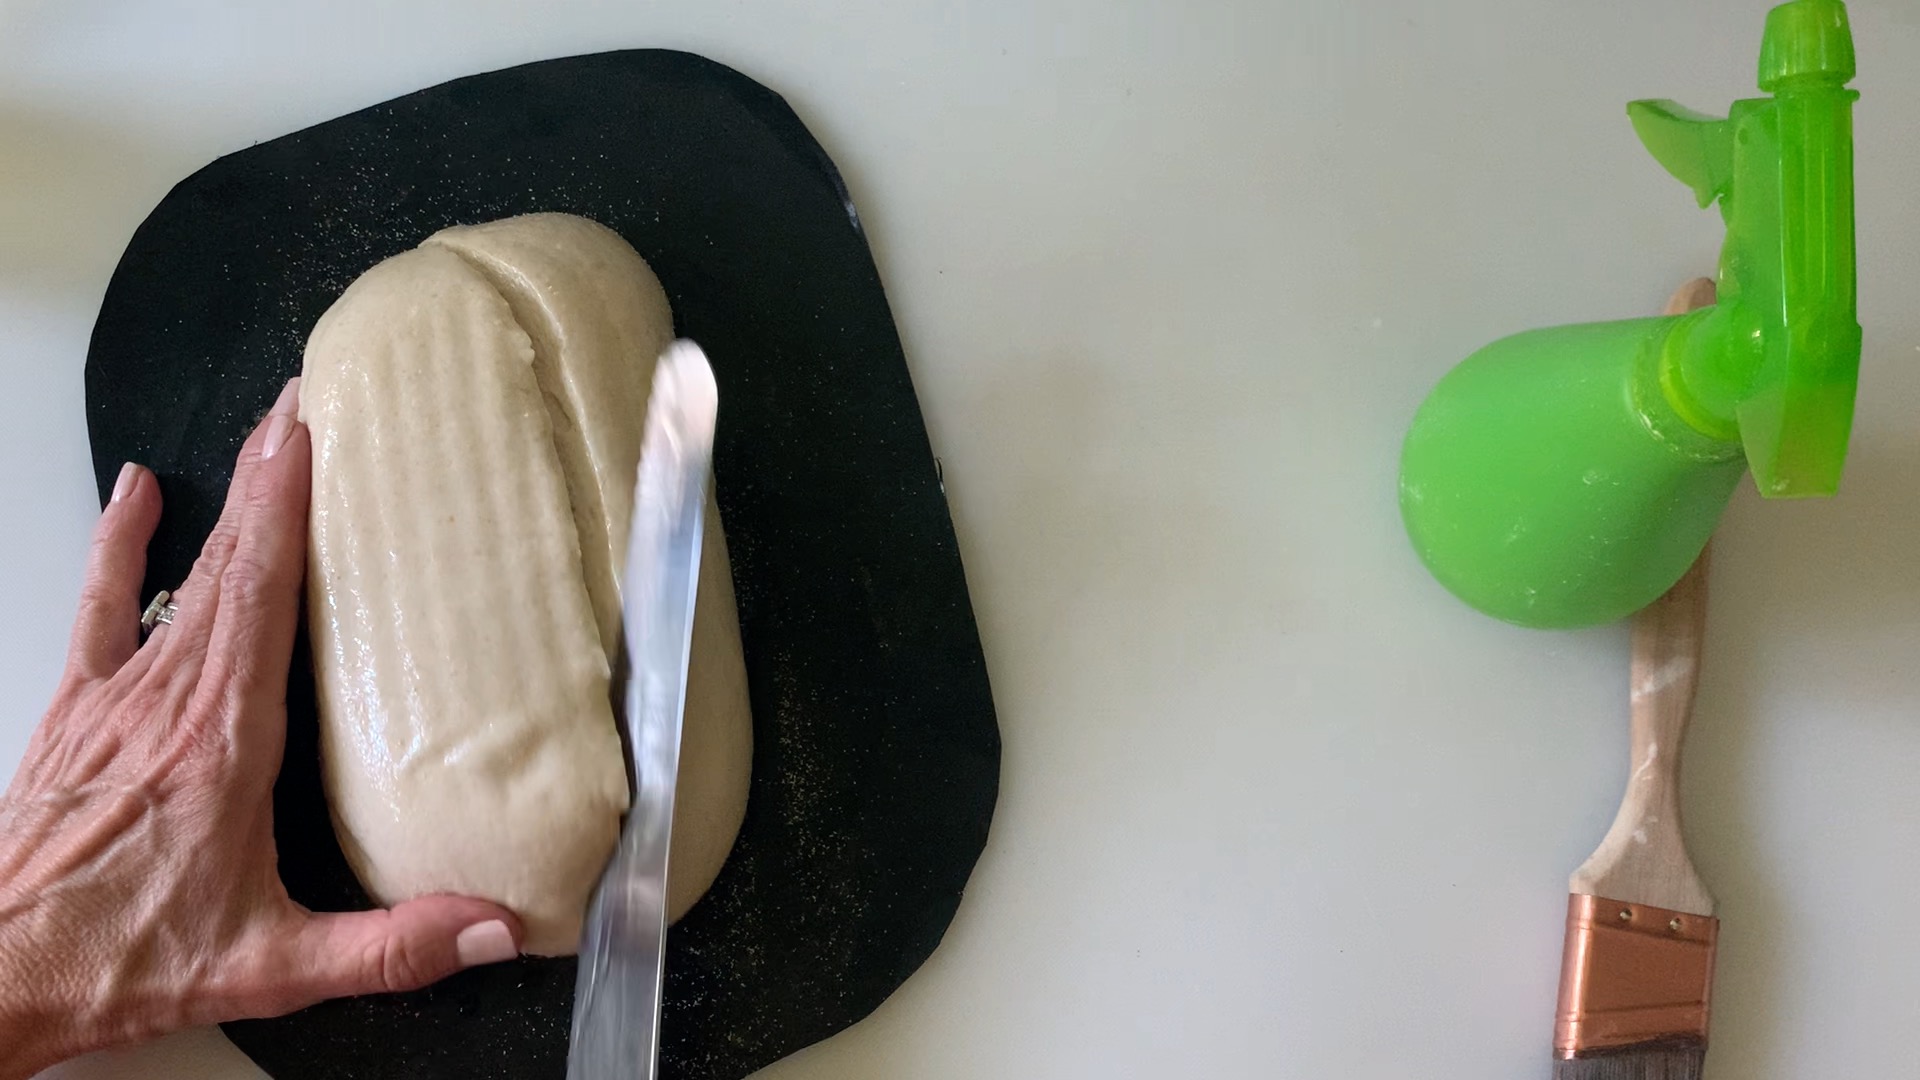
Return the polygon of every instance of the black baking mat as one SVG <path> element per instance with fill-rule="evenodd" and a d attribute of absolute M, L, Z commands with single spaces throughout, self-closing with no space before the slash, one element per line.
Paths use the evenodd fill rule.
<path fill-rule="evenodd" d="M 728 68 L 689 54 L 648 49 L 548 61 L 446 83 L 222 158 L 179 184 L 137 231 L 107 290 L 86 365 L 89 431 L 103 500 L 123 460 L 146 462 L 160 475 L 167 511 L 151 551 L 148 590 L 177 585 L 216 517 L 239 443 L 299 364 L 310 325 L 361 271 L 446 226 L 547 209 L 585 215 L 617 229 L 654 266 L 672 301 L 679 331 L 706 347 L 722 390 L 715 473 L 736 581 L 757 735 L 750 805 L 740 839 L 712 892 L 669 934 L 662 1076 L 684 1080 L 731 1080 L 840 1030 L 871 1011 L 924 961 L 947 928 L 987 833 L 997 791 L 999 735 L 955 539 L 898 336 L 850 199 L 829 159 L 780 97 Z M 279 1080 L 562 1077 L 574 977 L 572 960 L 525 960 L 465 974 L 422 993 L 330 1003 L 281 1020 L 228 1024 L 231 1039 Z M 289 752 L 275 798 L 283 874 L 295 899 L 324 910 L 367 905 L 336 847 L 319 787 L 312 685 L 303 642 L 290 692 Z"/>

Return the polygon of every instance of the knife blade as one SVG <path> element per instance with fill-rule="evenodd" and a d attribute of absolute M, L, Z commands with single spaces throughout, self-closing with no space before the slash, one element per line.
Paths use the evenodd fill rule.
<path fill-rule="evenodd" d="M 622 591 L 624 648 L 627 670 L 621 699 L 635 794 L 617 846 L 591 901 L 582 936 L 567 1072 L 568 1080 L 651 1080 L 657 1072 L 668 858 L 706 495 L 718 394 L 705 354 L 691 342 L 677 341 L 660 357 L 649 398 L 629 534 Z"/>

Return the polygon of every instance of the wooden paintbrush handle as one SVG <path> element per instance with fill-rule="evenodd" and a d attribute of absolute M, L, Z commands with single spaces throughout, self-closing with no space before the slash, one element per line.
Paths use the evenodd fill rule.
<path fill-rule="evenodd" d="M 1713 900 L 1688 858 L 1681 825 L 1679 785 L 1682 744 L 1698 680 L 1705 615 L 1707 558 L 1705 554 L 1668 594 L 1635 617 L 1632 642 L 1630 775 L 1618 814 L 1603 843 L 1571 879 L 1571 891 L 1701 915 L 1712 915 Z"/>
<path fill-rule="evenodd" d="M 1657 785 L 1663 798 L 1677 799 L 1681 748 L 1697 689 L 1705 621 L 1708 553 L 1703 552 L 1697 562 L 1666 595 L 1635 616 L 1632 628 L 1630 676 L 1632 781 L 1629 789 Z"/>
<path fill-rule="evenodd" d="M 1703 915 L 1713 914 L 1713 900 L 1688 858 L 1681 826 L 1679 789 L 1681 749 L 1698 682 L 1706 609 L 1707 553 L 1666 594 L 1635 617 L 1632 632 L 1630 773 L 1622 803 L 1612 827 L 1595 854 L 1571 877 L 1572 892 Z M 1712 283 L 1702 279 L 1682 287 L 1668 304 L 1670 315 L 1714 302 Z"/>
<path fill-rule="evenodd" d="M 1659 788 L 1659 801 L 1668 804 L 1680 857 L 1685 858 L 1684 844 L 1679 839 L 1679 807 L 1680 751 L 1696 694 L 1705 626 L 1709 551 L 1703 551 L 1689 571 L 1660 599 L 1636 615 L 1633 621 L 1630 670 L 1631 752 L 1635 780 L 1642 777 Z M 1682 285 L 1669 299 L 1664 314 L 1679 314 L 1716 303 L 1717 291 L 1711 279 L 1699 278 Z M 1630 779 L 1628 800 L 1639 785 Z"/>

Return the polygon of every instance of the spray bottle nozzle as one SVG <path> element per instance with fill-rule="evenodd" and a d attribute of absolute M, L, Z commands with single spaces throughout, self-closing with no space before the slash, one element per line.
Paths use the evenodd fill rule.
<path fill-rule="evenodd" d="M 1797 0 L 1774 8 L 1768 15 L 1759 64 L 1759 88 L 1770 95 L 1802 78 L 1831 79 L 1836 86 L 1850 81 L 1856 73 L 1854 49 L 1847 13 L 1842 0 Z"/>

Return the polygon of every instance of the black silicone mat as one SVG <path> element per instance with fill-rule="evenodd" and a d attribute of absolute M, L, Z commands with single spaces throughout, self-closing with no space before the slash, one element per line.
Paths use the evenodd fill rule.
<path fill-rule="evenodd" d="M 850 199 L 830 160 L 779 96 L 728 68 L 689 54 L 646 49 L 548 61 L 450 82 L 222 158 L 177 185 L 138 230 L 112 279 L 93 335 L 86 372 L 88 422 L 102 499 L 123 460 L 146 462 L 160 475 L 167 511 L 151 552 L 148 591 L 178 583 L 216 516 L 240 441 L 299 363 L 310 325 L 359 272 L 443 227 L 543 209 L 583 214 L 615 228 L 653 265 L 671 298 L 679 332 L 703 344 L 723 395 L 715 467 L 739 600 L 757 735 L 749 811 L 738 844 L 712 892 L 669 935 L 662 1076 L 684 1080 L 732 1080 L 843 1028 L 871 1011 L 926 959 L 948 925 L 985 840 L 997 793 L 999 737 L 956 542 L 898 336 Z M 562 1077 L 574 976 L 572 960 L 525 960 L 465 974 L 423 993 L 329 1003 L 286 1019 L 228 1025 L 232 1039 L 278 1080 Z M 324 910 L 367 906 L 334 843 L 319 786 L 311 679 L 302 643 L 291 690 L 288 759 L 275 795 L 283 873 L 296 900 Z"/>

